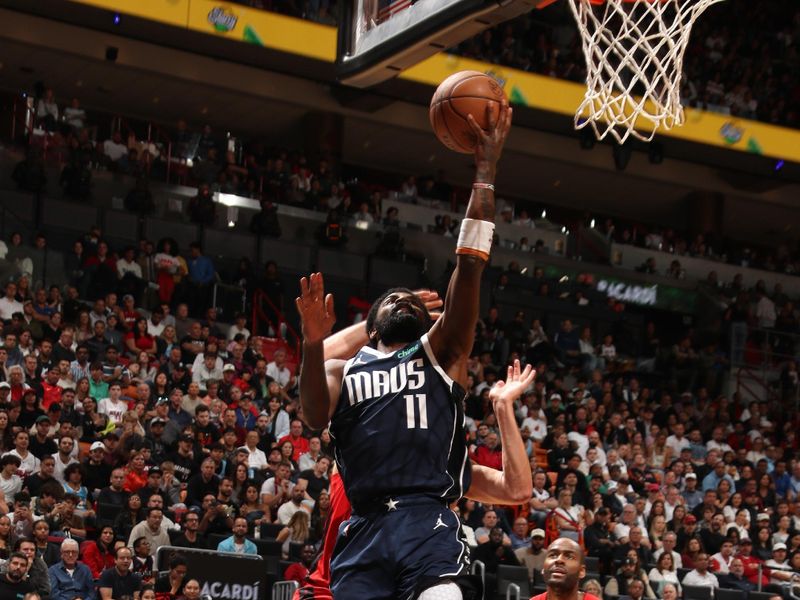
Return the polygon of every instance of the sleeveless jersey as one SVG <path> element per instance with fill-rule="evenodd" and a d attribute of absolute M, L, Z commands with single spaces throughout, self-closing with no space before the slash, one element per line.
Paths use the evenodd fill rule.
<path fill-rule="evenodd" d="M 348 495 L 353 503 L 406 494 L 428 494 L 450 502 L 459 499 L 467 490 L 471 480 L 471 469 L 467 456 L 462 403 L 465 391 L 450 378 L 435 359 L 426 333 L 420 339 L 393 353 L 385 354 L 366 346 L 345 364 L 340 398 L 331 423 L 330 432 L 336 443 L 336 460 Z"/>
<path fill-rule="evenodd" d="M 596 596 L 586 593 L 579 592 L 576 596 L 576 600 L 600 600 Z M 529 600 L 548 600 L 548 594 L 549 593 L 545 592 L 534 596 Z"/>

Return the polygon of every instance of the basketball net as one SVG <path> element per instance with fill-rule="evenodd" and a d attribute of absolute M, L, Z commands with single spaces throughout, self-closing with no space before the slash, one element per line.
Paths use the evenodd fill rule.
<path fill-rule="evenodd" d="M 580 30 L 587 69 L 587 91 L 575 117 L 576 130 L 590 126 L 599 140 L 610 134 L 621 144 L 630 136 L 649 142 L 659 129 L 668 130 L 683 123 L 684 114 L 680 99 L 683 61 L 693 23 L 707 7 L 721 0 L 592 0 L 568 0 Z"/>

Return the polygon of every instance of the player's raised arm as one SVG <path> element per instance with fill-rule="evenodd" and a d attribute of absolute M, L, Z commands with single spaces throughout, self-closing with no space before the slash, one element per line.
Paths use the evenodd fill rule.
<path fill-rule="evenodd" d="M 478 140 L 475 151 L 476 173 L 471 196 L 461 227 L 456 250 L 457 255 L 456 268 L 450 280 L 445 300 L 445 308 L 441 318 L 434 325 L 429 336 L 432 349 L 438 361 L 445 370 L 450 371 L 468 356 L 472 349 L 475 325 L 478 319 L 480 278 L 488 260 L 493 238 L 495 210 L 494 185 L 497 164 L 511 126 L 512 110 L 504 100 L 497 116 L 487 107 L 489 132 L 484 132 L 470 114 L 467 118 Z M 460 375 L 453 379 L 462 379 Z"/>
<path fill-rule="evenodd" d="M 532 480 L 530 465 L 514 415 L 514 402 L 532 383 L 536 374 L 529 364 L 522 372 L 518 360 L 509 367 L 506 382 L 500 381 L 491 389 L 489 394 L 500 430 L 503 470 L 500 471 L 476 464 L 472 464 L 472 483 L 467 495 L 471 499 L 490 504 L 517 504 L 526 502 L 531 498 Z"/>
<path fill-rule="evenodd" d="M 309 278 L 303 277 L 300 281 L 301 295 L 296 300 L 297 309 L 300 316 L 303 339 L 301 372 L 300 373 L 300 399 L 305 422 L 312 429 L 321 429 L 327 426 L 339 397 L 344 361 L 335 359 L 325 361 L 324 340 L 331 332 L 335 319 L 332 294 L 324 294 L 324 281 L 321 273 L 312 273 Z"/>

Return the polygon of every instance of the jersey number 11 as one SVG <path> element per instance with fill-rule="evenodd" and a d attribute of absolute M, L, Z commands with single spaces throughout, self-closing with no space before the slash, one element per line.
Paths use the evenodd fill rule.
<path fill-rule="evenodd" d="M 427 401 L 426 394 L 409 394 L 404 396 L 406 403 L 407 429 L 412 429 L 416 428 L 416 412 L 419 411 L 419 429 L 428 429 L 427 406 Z"/>

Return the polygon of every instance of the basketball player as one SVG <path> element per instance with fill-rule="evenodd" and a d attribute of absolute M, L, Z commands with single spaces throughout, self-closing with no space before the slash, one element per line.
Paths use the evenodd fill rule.
<path fill-rule="evenodd" d="M 489 133 L 483 132 L 470 115 L 469 121 L 476 137 L 476 179 L 457 245 L 457 264 L 449 285 L 444 312 L 432 327 L 426 307 L 407 289 L 390 290 L 372 305 L 366 325 L 370 341 L 353 358 L 324 360 L 324 342 L 334 323 L 332 296 L 325 296 L 321 274 L 301 279 L 301 297 L 296 300 L 303 328 L 303 361 L 300 392 L 304 417 L 311 428 L 320 430 L 330 422 L 330 431 L 336 442 L 336 458 L 354 515 L 341 525 L 331 563 L 333 598 L 460 600 L 463 596 L 456 582 L 468 569 L 468 548 L 461 535 L 459 519 L 448 507 L 473 485 L 472 498 L 487 503 L 517 503 L 527 500 L 531 487 L 530 468 L 504 457 L 504 471 L 472 468 L 467 457 L 462 406 L 467 360 L 473 344 L 479 304 L 480 279 L 491 249 L 495 208 L 493 187 L 496 165 L 511 124 L 511 108 L 504 102 L 496 118 L 488 109 Z M 503 454 L 518 454 L 513 445 Z"/>
<path fill-rule="evenodd" d="M 578 543 L 568 538 L 558 538 L 550 544 L 546 552 L 542 573 L 547 587 L 547 591 L 531 598 L 531 600 L 600 600 L 591 594 L 579 592 L 579 582 L 585 575 L 584 551 Z"/>

